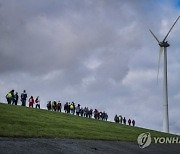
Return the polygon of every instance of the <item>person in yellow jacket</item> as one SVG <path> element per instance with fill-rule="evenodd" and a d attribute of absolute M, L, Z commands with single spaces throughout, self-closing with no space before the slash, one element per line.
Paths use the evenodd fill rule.
<path fill-rule="evenodd" d="M 6 97 L 8 104 L 12 104 L 10 103 L 13 102 L 14 98 L 14 90 L 11 90 L 11 91 L 7 93 Z"/>
<path fill-rule="evenodd" d="M 75 103 L 73 101 L 70 106 L 71 113 L 74 115 L 75 111 Z"/>

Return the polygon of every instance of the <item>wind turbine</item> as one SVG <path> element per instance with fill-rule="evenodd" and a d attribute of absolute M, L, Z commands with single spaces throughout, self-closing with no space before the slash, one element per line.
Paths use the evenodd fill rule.
<path fill-rule="evenodd" d="M 163 90 L 163 131 L 167 133 L 169 133 L 169 126 L 168 109 L 168 91 L 167 74 L 167 47 L 171 46 L 170 45 L 166 40 L 169 34 L 173 28 L 180 17 L 180 15 L 176 20 L 172 26 L 163 40 L 163 41 L 160 42 L 158 39 L 150 29 L 150 31 L 151 33 L 158 43 L 160 47 L 159 57 L 158 66 L 158 72 L 157 77 L 158 79 L 159 69 L 159 65 L 161 56 L 163 52 L 163 48 L 164 50 L 164 73 Z"/>

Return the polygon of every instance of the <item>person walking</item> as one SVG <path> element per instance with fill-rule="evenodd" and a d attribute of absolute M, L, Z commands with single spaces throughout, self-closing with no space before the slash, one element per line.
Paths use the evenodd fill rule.
<path fill-rule="evenodd" d="M 78 115 L 79 117 L 80 111 L 80 104 L 78 104 L 78 106 L 76 108 L 76 115 Z"/>
<path fill-rule="evenodd" d="M 116 115 L 115 114 L 114 121 L 117 123 L 119 123 L 119 117 Z"/>
<path fill-rule="evenodd" d="M 37 108 L 41 109 L 40 108 L 40 103 L 39 96 L 35 99 L 36 107 Z"/>
<path fill-rule="evenodd" d="M 33 109 L 34 99 L 32 95 L 29 99 L 29 107 L 32 107 Z"/>
<path fill-rule="evenodd" d="M 108 119 L 108 115 L 109 114 L 105 113 L 105 118 L 106 122 Z"/>
<path fill-rule="evenodd" d="M 68 107 L 68 103 L 67 101 L 64 105 L 64 109 L 65 113 L 67 113 Z"/>
<path fill-rule="evenodd" d="M 126 118 L 124 116 L 123 120 L 123 122 L 126 126 Z"/>
<path fill-rule="evenodd" d="M 58 101 L 57 106 L 57 111 L 60 112 L 61 112 L 62 106 L 61 101 Z"/>
<path fill-rule="evenodd" d="M 131 119 L 129 119 L 128 121 L 129 127 L 131 124 Z"/>
<path fill-rule="evenodd" d="M 132 125 L 135 126 L 135 120 L 132 120 Z"/>
<path fill-rule="evenodd" d="M 70 113 L 70 106 L 71 106 L 70 102 L 68 102 L 67 109 L 67 113 Z"/>
<path fill-rule="evenodd" d="M 81 107 L 80 112 L 81 117 L 83 117 L 84 111 L 83 107 Z"/>
<path fill-rule="evenodd" d="M 97 119 L 98 119 L 98 113 L 99 113 L 97 109 L 95 109 L 94 112 L 94 118 Z"/>
<path fill-rule="evenodd" d="M 122 121 L 123 119 L 121 115 L 119 115 L 119 121 L 121 125 L 122 123 Z"/>
<path fill-rule="evenodd" d="M 47 109 L 50 110 L 51 110 L 51 101 L 48 101 L 47 105 Z"/>
<path fill-rule="evenodd" d="M 26 90 L 25 89 L 21 95 L 21 98 L 22 106 L 26 106 L 26 102 L 27 96 Z"/>
<path fill-rule="evenodd" d="M 52 103 L 52 111 L 56 111 L 57 109 L 57 103 L 55 99 Z"/>
<path fill-rule="evenodd" d="M 88 117 L 91 118 L 92 118 L 93 110 L 94 109 L 89 109 L 88 113 Z"/>
<path fill-rule="evenodd" d="M 75 111 L 75 105 L 73 101 L 70 106 L 71 113 L 74 115 Z"/>
<path fill-rule="evenodd" d="M 8 104 L 9 104 L 13 103 L 14 99 L 14 90 L 11 90 L 11 91 L 7 93 L 6 97 Z"/>
<path fill-rule="evenodd" d="M 18 94 L 18 92 L 16 92 L 14 96 L 13 104 L 17 105 L 19 97 Z"/>

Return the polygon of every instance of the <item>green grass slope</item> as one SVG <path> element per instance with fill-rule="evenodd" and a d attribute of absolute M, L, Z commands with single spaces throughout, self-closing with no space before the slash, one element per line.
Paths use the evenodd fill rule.
<path fill-rule="evenodd" d="M 107 140 L 131 141 L 136 141 L 139 134 L 146 132 L 151 132 L 151 135 L 155 137 L 169 136 L 173 136 L 172 135 L 159 132 L 136 127 L 128 126 L 123 125 L 110 122 L 100 121 L 101 120 L 90 119 L 73 115 L 68 114 L 49 111 L 45 110 L 41 110 L 24 107 L 4 104 L 0 103 L 0 137 L 32 137 L 55 138 L 69 138 L 84 139 Z"/>

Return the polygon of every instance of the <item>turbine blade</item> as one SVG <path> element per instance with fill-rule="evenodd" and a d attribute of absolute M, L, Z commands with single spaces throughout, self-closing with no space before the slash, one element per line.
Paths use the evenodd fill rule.
<path fill-rule="evenodd" d="M 160 42 L 158 39 L 150 29 L 149 30 L 153 36 L 157 41 L 159 44 Z"/>
<path fill-rule="evenodd" d="M 157 85 L 158 83 L 159 71 L 160 64 L 161 58 L 163 52 L 163 48 L 161 46 L 160 48 L 159 55 L 158 64 L 157 77 Z"/>
<path fill-rule="evenodd" d="M 174 23 L 165 37 L 163 41 L 164 42 L 173 28 L 180 17 L 180 16 L 179 16 Z"/>

